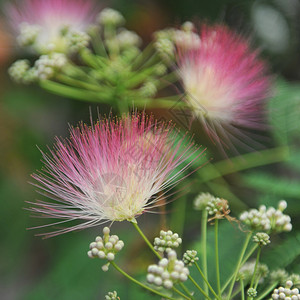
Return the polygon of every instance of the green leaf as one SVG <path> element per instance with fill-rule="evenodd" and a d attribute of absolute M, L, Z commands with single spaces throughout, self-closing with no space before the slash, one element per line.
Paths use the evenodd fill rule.
<path fill-rule="evenodd" d="M 299 121 L 300 117 L 300 85 L 288 83 L 282 80 L 277 81 L 276 94 L 269 102 L 269 106 L 268 107 L 270 115 L 270 122 L 273 129 L 273 133 L 274 137 L 278 143 L 282 145 L 286 145 L 296 137 L 300 132 L 300 125 Z"/>
<path fill-rule="evenodd" d="M 262 257 L 262 262 L 267 264 L 270 268 L 270 269 L 285 268 L 293 262 L 300 254 L 300 232 L 298 232 L 294 235 L 289 237 L 284 240 L 282 240 L 280 244 L 276 243 L 276 246 L 272 248 L 269 251 L 267 248 Z M 271 237 L 271 242 L 272 240 L 272 235 Z M 271 244 L 272 246 L 272 241 Z"/>
<path fill-rule="evenodd" d="M 300 198 L 300 187 L 298 179 L 292 180 L 291 179 L 279 178 L 267 173 L 257 172 L 253 172 L 244 175 L 243 177 L 247 185 L 254 188 L 259 191 L 265 193 L 271 193 L 277 197 L 281 197 Z"/>

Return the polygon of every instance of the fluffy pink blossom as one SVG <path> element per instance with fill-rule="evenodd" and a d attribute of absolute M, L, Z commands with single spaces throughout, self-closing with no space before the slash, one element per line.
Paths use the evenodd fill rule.
<path fill-rule="evenodd" d="M 259 59 L 257 51 L 252 51 L 249 45 L 249 41 L 236 34 L 223 25 L 209 26 L 202 26 L 199 34 L 200 40 L 199 45 L 188 50 L 177 47 L 178 51 L 177 56 L 179 72 L 186 94 L 186 100 L 193 112 L 195 117 L 201 120 L 210 133 L 220 133 L 227 127 L 232 125 L 242 127 L 260 129 L 263 121 L 265 99 L 269 96 L 270 78 L 266 75 L 267 71 L 265 63 Z"/>
<path fill-rule="evenodd" d="M 107 119 L 101 120 L 91 127 L 82 124 L 78 127 L 70 129 L 70 138 L 65 140 L 58 139 L 54 148 L 49 155 L 43 154 L 45 167 L 43 172 L 32 175 L 37 182 L 36 186 L 54 201 L 37 201 L 31 209 L 42 216 L 64 220 L 50 225 L 58 224 L 70 221 L 84 221 L 68 228 L 63 228 L 44 235 L 51 236 L 74 230 L 98 225 L 108 221 L 115 221 L 132 220 L 137 216 L 159 205 L 158 200 L 183 176 L 180 176 L 204 150 L 200 153 L 189 140 L 179 137 L 178 132 L 169 124 L 159 123 L 151 117 L 135 114 L 125 116 L 121 119 Z"/>
<path fill-rule="evenodd" d="M 23 45 L 28 45 L 32 44 L 37 51 L 41 53 L 52 51 L 60 51 L 64 52 L 66 47 L 66 42 L 64 36 L 67 31 L 78 32 L 84 32 L 89 25 L 90 25 L 95 14 L 95 6 L 92 0 L 22 0 L 17 3 L 10 4 L 7 8 L 7 14 L 10 19 L 12 25 L 18 35 L 18 41 Z"/>

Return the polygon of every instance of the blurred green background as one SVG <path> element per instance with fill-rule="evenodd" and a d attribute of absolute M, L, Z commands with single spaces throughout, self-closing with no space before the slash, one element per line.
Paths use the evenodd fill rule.
<path fill-rule="evenodd" d="M 113 270 L 103 274 L 101 267 L 101 261 L 91 260 L 86 255 L 89 243 L 100 233 L 101 228 L 90 229 L 44 240 L 33 235 L 39 231 L 26 230 L 26 228 L 44 224 L 43 220 L 30 218 L 30 212 L 26 211 L 26 201 L 31 201 L 39 197 L 33 186 L 29 184 L 30 174 L 41 168 L 40 155 L 37 145 L 45 150 L 47 145 L 52 145 L 56 136 L 68 136 L 68 124 L 76 124 L 79 120 L 90 121 L 89 107 L 96 116 L 97 105 L 90 103 L 67 99 L 49 94 L 35 86 L 22 86 L 12 83 L 7 74 L 7 69 L 12 62 L 24 56 L 14 44 L 14 37 L 10 35 L 3 14 L 0 29 L 1 98 L 0 103 L 0 275 L 0 299 L 8 300 L 19 299 L 103 299 L 108 291 L 117 290 L 121 299 L 145 299 L 152 296 L 143 294 Z M 145 0 L 141 1 L 125 0 L 103 2 L 103 6 L 107 6 L 120 10 L 127 19 L 127 27 L 138 32 L 146 42 L 151 41 L 153 31 L 169 26 L 176 26 L 187 20 L 215 22 L 224 22 L 243 34 L 252 38 L 253 45 L 259 47 L 263 56 L 269 63 L 276 82 L 274 97 L 270 103 L 270 113 L 271 127 L 265 144 L 269 146 L 289 146 L 292 154 L 288 161 L 245 172 L 241 176 L 234 174 L 224 178 L 227 184 L 226 188 L 251 206 L 255 206 L 259 203 L 273 204 L 284 198 L 289 201 L 288 213 L 292 215 L 295 230 L 287 241 L 286 236 L 280 237 L 282 246 L 289 250 L 286 255 L 292 261 L 299 253 L 299 236 L 300 222 L 296 219 L 300 212 L 300 179 L 299 129 L 300 103 L 300 4 L 298 0 L 239 1 L 218 0 L 212 1 Z M 149 253 L 129 224 L 123 223 L 113 225 L 113 230 L 126 244 L 125 250 L 120 253 L 118 261 L 129 273 L 135 273 L 142 277 L 147 265 L 152 262 L 149 258 Z M 198 214 L 192 211 L 192 200 L 198 192 L 205 191 L 224 190 L 224 181 L 214 181 L 209 186 L 202 184 L 193 189 L 180 201 L 186 201 L 189 218 L 185 222 L 184 240 L 186 245 L 199 235 Z M 240 235 L 235 229 L 230 246 L 227 240 L 220 240 L 224 250 L 220 268 L 226 273 L 232 261 L 232 246 L 239 244 Z M 138 220 L 150 238 L 159 232 L 160 216 L 145 215 Z M 296 260 L 289 269 L 300 273 L 299 264 Z M 100 105 L 99 109 L 101 113 L 108 113 L 111 108 Z M 232 230 L 231 226 L 226 225 L 221 228 L 224 232 Z M 169 210 L 176 214 L 175 208 Z"/>

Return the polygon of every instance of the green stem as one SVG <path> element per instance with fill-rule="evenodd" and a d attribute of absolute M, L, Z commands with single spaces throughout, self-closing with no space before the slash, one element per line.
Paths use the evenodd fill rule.
<path fill-rule="evenodd" d="M 148 44 L 138 56 L 137 56 L 132 65 L 132 69 L 136 71 L 143 69 L 143 64 L 147 62 L 147 61 L 153 54 L 155 50 L 153 46 L 153 42 L 152 42 Z"/>
<path fill-rule="evenodd" d="M 245 293 L 244 288 L 244 284 L 243 280 L 240 280 L 241 290 L 241 300 L 245 300 L 245 294 L 244 291 Z"/>
<path fill-rule="evenodd" d="M 259 283 L 260 278 L 259 276 L 256 280 L 255 284 L 254 285 L 254 289 L 256 290 Z"/>
<path fill-rule="evenodd" d="M 142 66 L 143 69 L 149 68 L 151 66 L 159 62 L 160 60 L 159 54 L 156 52 L 154 52 L 153 55 L 148 58 L 148 59 Z"/>
<path fill-rule="evenodd" d="M 171 216 L 170 224 L 170 228 L 176 232 L 181 238 L 183 234 L 184 225 L 185 221 L 186 203 L 187 203 L 186 199 L 181 199 L 183 200 L 179 200 L 174 203 L 174 208 L 173 212 Z"/>
<path fill-rule="evenodd" d="M 250 231 L 247 236 L 244 243 L 239 259 L 235 270 L 234 272 L 234 276 L 233 276 L 229 290 L 227 299 L 230 300 L 230 299 L 232 292 L 236 279 L 238 273 L 245 253 L 250 240 L 252 235 L 252 231 Z"/>
<path fill-rule="evenodd" d="M 175 72 L 170 72 L 172 73 L 167 73 L 167 74 L 159 78 L 159 83 L 158 88 L 161 89 L 165 87 L 170 85 L 170 83 L 176 82 L 178 79 L 178 74 Z"/>
<path fill-rule="evenodd" d="M 258 244 L 254 244 L 256 245 L 252 247 L 250 251 L 246 254 L 242 262 L 242 265 L 245 263 L 254 252 L 258 246 Z"/>
<path fill-rule="evenodd" d="M 91 69 L 90 67 L 79 67 L 71 65 L 69 65 L 68 68 L 64 69 L 62 74 L 66 75 L 75 79 L 88 83 L 93 84 L 99 87 L 101 85 L 102 88 L 103 86 L 99 81 L 99 80 L 89 74 L 89 73 Z"/>
<path fill-rule="evenodd" d="M 253 253 L 256 249 L 258 246 L 258 244 L 255 244 L 254 248 L 253 246 L 252 248 L 244 257 L 243 262 L 242 260 L 241 266 L 245 264 L 245 263 Z M 235 270 L 228 279 L 224 285 L 221 290 L 221 293 L 225 292 L 224 291 L 230 283 L 233 278 L 235 274 Z"/>
<path fill-rule="evenodd" d="M 116 103 L 120 114 L 122 115 L 124 113 L 128 113 L 128 106 L 126 102 L 121 100 L 126 100 L 124 99 L 118 99 L 117 101 L 116 99 Z"/>
<path fill-rule="evenodd" d="M 204 209 L 202 212 L 202 218 L 201 223 L 202 221 L 201 228 L 201 237 L 202 255 L 202 264 L 204 277 L 207 279 L 208 278 L 207 265 L 207 211 Z M 205 292 L 208 293 L 208 286 L 207 283 L 204 287 Z"/>
<path fill-rule="evenodd" d="M 275 283 L 267 288 L 256 300 L 260 300 L 265 299 L 265 298 L 269 293 L 275 289 L 278 284 L 278 282 Z"/>
<path fill-rule="evenodd" d="M 84 49 L 80 51 L 80 56 L 82 60 L 87 66 L 92 67 L 92 68 L 97 70 L 98 69 L 103 67 L 98 63 L 96 56 L 97 58 L 97 56 L 93 54 L 90 50 L 86 49 Z"/>
<path fill-rule="evenodd" d="M 182 102 L 178 102 L 178 100 L 176 101 L 163 98 L 159 98 L 155 99 L 150 99 L 150 101 L 144 100 L 136 100 L 134 101 L 134 105 L 137 107 L 143 108 L 146 107 L 147 109 L 152 108 L 158 108 L 173 109 L 176 105 L 176 108 L 183 108 L 181 109 L 187 108 L 187 107 L 186 103 Z"/>
<path fill-rule="evenodd" d="M 174 287 L 173 286 L 172 290 L 184 298 L 188 300 L 192 299 L 191 298 L 187 296 L 180 291 Z"/>
<path fill-rule="evenodd" d="M 127 278 L 141 287 L 155 294 L 159 295 L 159 296 L 167 299 L 176 300 L 176 299 L 164 294 L 157 291 L 149 287 L 135 279 L 128 274 L 119 267 L 118 267 L 114 261 L 110 262 L 110 264 L 119 272 Z M 189 299 L 188 297 L 187 299 Z"/>
<path fill-rule="evenodd" d="M 259 247 L 257 254 L 255 266 L 251 281 L 250 286 L 250 288 L 252 288 L 254 283 L 255 277 L 257 270 L 258 265 L 261 251 L 261 247 Z"/>
<path fill-rule="evenodd" d="M 211 299 L 208 295 L 197 283 L 191 276 L 191 275 L 188 276 L 189 278 L 199 291 L 203 294 L 205 298 L 211 300 Z"/>
<path fill-rule="evenodd" d="M 257 289 L 256 288 L 258 284 L 259 279 L 258 277 L 254 286 L 255 277 L 257 270 L 259 262 L 260 255 L 261 251 L 261 247 L 260 247 L 257 253 L 256 262 L 255 261 L 255 266 L 251 281 L 250 285 L 250 289 L 251 288 Z M 252 300 L 253 300 L 253 297 L 247 297 L 247 299 Z"/>
<path fill-rule="evenodd" d="M 131 76 L 124 82 L 127 89 L 131 89 L 136 88 L 139 86 L 148 79 L 148 78 L 153 76 L 155 71 L 156 66 L 152 66 L 152 67 L 144 69 L 139 72 L 137 72 Z"/>
<path fill-rule="evenodd" d="M 55 82 L 48 80 L 43 80 L 39 82 L 39 84 L 42 88 L 52 93 L 62 96 L 75 99 L 85 101 L 98 102 L 107 102 L 100 99 L 99 100 L 99 95 L 95 92 L 93 92 L 85 90 L 67 86 L 60 83 Z"/>
<path fill-rule="evenodd" d="M 82 80 L 72 79 L 74 78 L 61 74 L 57 74 L 56 77 L 57 80 L 65 84 L 72 85 L 70 86 L 77 87 L 81 87 L 89 91 L 98 92 L 102 92 L 102 90 L 99 85 L 83 82 Z"/>
<path fill-rule="evenodd" d="M 151 250 L 155 255 L 156 256 L 160 259 L 162 259 L 162 258 L 157 251 L 156 251 L 151 243 L 144 234 L 138 225 L 136 221 L 137 220 L 132 220 L 134 221 L 130 221 L 144 240 Z"/>
<path fill-rule="evenodd" d="M 241 286 L 239 286 L 232 294 L 231 299 L 234 299 L 241 291 Z"/>
<path fill-rule="evenodd" d="M 217 285 L 218 295 L 220 298 L 221 294 L 220 277 L 219 259 L 219 254 L 218 237 L 218 219 L 216 219 L 215 222 L 214 226 L 215 228 L 215 256 L 216 274 Z"/>
<path fill-rule="evenodd" d="M 241 157 L 240 156 L 224 160 L 216 163 L 212 167 L 209 163 L 205 167 L 205 176 L 201 179 L 201 183 L 209 181 L 217 178 L 223 176 L 245 170 L 256 167 L 274 163 L 286 160 L 289 156 L 289 149 L 286 145 L 278 148 L 269 149 L 258 152 L 254 152 L 246 154 Z"/>
<path fill-rule="evenodd" d="M 181 286 L 181 287 L 186 293 L 187 294 L 192 298 L 190 299 L 194 299 L 194 298 L 190 292 L 185 286 L 183 283 L 178 284 Z"/>
<path fill-rule="evenodd" d="M 98 29 L 96 30 L 92 30 L 90 34 L 91 34 L 92 38 L 92 42 L 93 48 L 94 49 L 96 54 L 102 56 L 106 57 L 108 56 L 102 39 L 101 37 L 101 33 Z"/>
<path fill-rule="evenodd" d="M 154 248 L 151 243 L 148 239 L 144 234 L 138 225 L 136 221 L 137 220 L 133 220 L 131 221 L 130 221 L 133 225 L 144 240 L 151 250 L 155 255 L 156 256 L 158 257 L 156 258 L 162 259 L 162 258 L 159 254 Z M 185 288 L 184 284 L 182 282 L 180 285 Z M 190 299 L 189 297 L 188 299 Z M 189 294 L 190 296 L 190 293 Z"/>
<path fill-rule="evenodd" d="M 195 263 L 194 263 L 199 272 L 201 276 L 205 282 L 207 287 L 209 288 L 212 293 L 217 299 L 221 299 L 215 292 L 209 283 L 207 279 L 197 263 L 196 261 Z"/>

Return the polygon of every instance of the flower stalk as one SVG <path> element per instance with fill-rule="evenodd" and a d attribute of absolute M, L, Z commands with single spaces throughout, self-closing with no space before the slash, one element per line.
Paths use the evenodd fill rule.
<path fill-rule="evenodd" d="M 245 253 L 249 243 L 252 235 L 252 231 L 250 231 L 247 235 L 246 239 L 245 239 L 243 247 L 241 251 L 240 256 L 235 269 L 234 274 L 231 280 L 231 284 L 230 285 L 228 294 L 227 299 L 230 300 L 231 298 L 230 299 L 232 292 L 236 279 L 237 275 L 241 266 Z"/>
<path fill-rule="evenodd" d="M 216 219 L 214 224 L 215 232 L 215 257 L 216 275 L 217 287 L 218 293 L 219 298 L 221 295 L 220 277 L 219 259 L 219 253 L 218 236 L 218 219 Z"/>
<path fill-rule="evenodd" d="M 261 248 L 263 247 L 259 247 L 256 258 L 255 266 L 253 274 L 250 285 L 250 289 L 251 288 L 253 287 L 256 276 L 258 266 L 259 262 L 260 255 L 261 253 Z"/>
<path fill-rule="evenodd" d="M 216 298 L 217 299 L 221 299 L 220 296 L 218 296 L 212 287 L 209 283 L 207 278 L 202 271 L 199 266 L 197 262 L 194 263 L 201 276 L 209 289 Z M 204 292 L 207 294 L 209 294 L 206 291 Z"/>
<path fill-rule="evenodd" d="M 152 244 L 144 234 L 143 232 L 138 225 L 136 221 L 137 220 L 134 220 L 130 221 L 131 223 L 141 236 L 153 253 L 158 259 L 162 259 L 162 258 L 159 253 L 155 250 Z"/>
<path fill-rule="evenodd" d="M 145 289 L 161 297 L 172 300 L 176 300 L 175 298 L 171 297 L 153 289 L 135 279 L 128 274 L 123 270 L 113 261 L 111 264 L 114 268 L 124 276 L 136 284 Z M 188 299 L 190 298 L 185 298 Z"/>
<path fill-rule="evenodd" d="M 207 212 L 204 208 L 202 211 L 201 228 L 201 242 L 202 254 L 202 258 L 203 276 L 204 274 L 203 279 L 205 278 L 206 279 L 208 278 L 207 265 Z M 208 292 L 208 286 L 206 282 L 205 281 L 204 289 L 207 294 Z"/>

